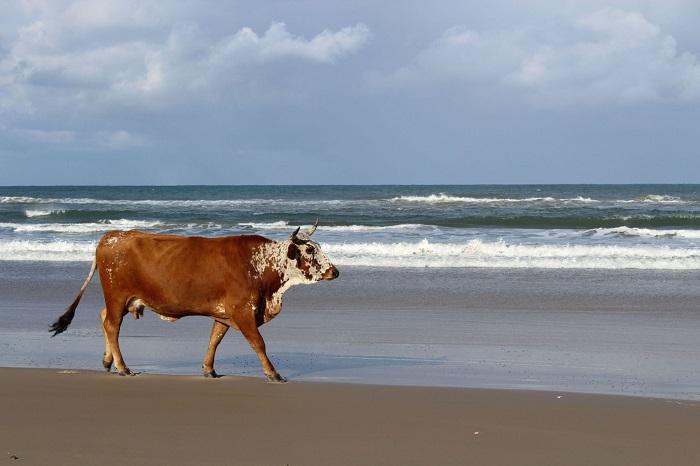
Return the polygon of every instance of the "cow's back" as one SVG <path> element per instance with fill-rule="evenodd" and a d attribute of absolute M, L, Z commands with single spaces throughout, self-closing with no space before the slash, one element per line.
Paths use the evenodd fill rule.
<path fill-rule="evenodd" d="M 137 298 L 143 300 L 150 307 L 167 315 L 186 314 L 207 314 L 232 292 L 242 292 L 251 287 L 251 260 L 254 249 L 268 240 L 259 236 L 234 236 L 219 238 L 190 237 L 171 235 L 150 234 L 137 231 L 112 231 L 103 236 L 97 248 L 96 258 L 106 300 L 113 299 L 125 305 L 130 299 Z"/>

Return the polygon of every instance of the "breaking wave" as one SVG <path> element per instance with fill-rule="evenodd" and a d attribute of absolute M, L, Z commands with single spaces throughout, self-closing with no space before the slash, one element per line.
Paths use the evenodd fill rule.
<path fill-rule="evenodd" d="M 414 202 L 437 203 L 485 203 L 489 204 L 494 203 L 531 202 L 555 202 L 557 199 L 550 197 L 507 198 L 491 198 L 485 197 L 483 198 L 473 197 L 453 196 L 442 193 L 424 196 L 400 196 L 390 199 L 390 201 L 399 202 Z"/>
<path fill-rule="evenodd" d="M 559 203 L 572 206 L 603 203 L 610 204 L 682 204 L 695 202 L 668 195 L 649 194 L 639 198 L 631 199 L 594 199 L 589 197 L 579 196 L 568 198 L 557 198 L 549 196 L 537 197 L 481 197 L 449 195 L 444 193 L 426 195 L 403 195 L 385 199 L 276 199 L 260 198 L 238 199 L 139 199 L 135 200 L 123 199 L 65 198 L 49 198 L 25 196 L 0 196 L 0 204 L 38 204 L 83 205 L 142 206 L 186 208 L 200 207 L 207 208 L 244 206 L 249 205 L 314 205 L 329 206 L 352 205 L 383 203 L 415 203 L 438 204 L 444 203 L 479 204 L 493 205 L 502 204 L 535 203 L 548 204 Z M 35 212 L 47 212 L 36 210 Z"/>
<path fill-rule="evenodd" d="M 148 229 L 164 225 L 158 221 L 122 220 L 106 220 L 101 222 L 91 223 L 51 223 L 33 224 L 11 223 L 0 223 L 0 229 L 9 229 L 17 233 L 36 232 L 79 233 L 104 232 L 114 230 L 137 229 Z"/>
<path fill-rule="evenodd" d="M 31 218 L 35 217 L 48 216 L 64 214 L 66 210 L 59 210 L 61 209 L 53 210 L 32 210 L 28 209 L 24 211 L 26 217 Z"/>
<path fill-rule="evenodd" d="M 503 241 L 487 242 L 476 239 L 462 243 L 432 243 L 425 239 L 419 242 L 386 243 L 323 244 L 324 251 L 339 265 L 398 267 L 463 267 L 510 268 L 597 269 L 634 269 L 689 270 L 700 269 L 700 249 L 684 248 L 606 245 L 540 245 L 510 244 Z"/>
<path fill-rule="evenodd" d="M 41 198 L 39 198 L 24 196 L 0 196 L 0 204 L 7 203 L 37 203 L 40 201 L 36 201 Z"/>
<path fill-rule="evenodd" d="M 122 199 L 69 198 L 49 198 L 18 196 L 0 196 L 0 203 L 9 204 L 47 204 L 70 205 L 96 205 L 119 206 L 142 206 L 188 208 L 202 207 L 206 208 L 231 207 L 250 205 L 330 205 L 349 204 L 367 201 L 339 200 L 335 199 L 325 200 L 303 200 L 281 199 L 209 199 L 189 200 L 167 199 L 140 199 L 136 200 Z"/>
<path fill-rule="evenodd" d="M 503 241 L 488 242 L 477 239 L 456 243 L 438 243 L 425 240 L 414 242 L 379 243 L 375 242 L 357 243 L 322 243 L 323 249 L 336 265 L 350 266 L 393 267 L 449 267 L 581 269 L 645 269 L 668 270 L 700 270 L 700 249 L 679 247 L 596 245 L 571 245 L 513 244 Z M 94 254 L 95 242 L 10 240 L 0 242 L 0 260 L 31 261 L 90 261 Z"/>
<path fill-rule="evenodd" d="M 622 226 L 614 228 L 598 228 L 589 230 L 582 232 L 586 236 L 600 236 L 629 237 L 652 238 L 657 238 L 661 239 L 666 238 L 695 239 L 700 239 L 700 230 L 674 229 L 657 229 L 637 228 Z"/>
<path fill-rule="evenodd" d="M 616 204 L 632 204 L 636 203 L 657 204 L 683 204 L 692 202 L 675 196 L 650 194 L 639 198 L 631 199 L 606 200 L 580 196 L 570 198 L 538 197 L 512 198 L 456 196 L 441 193 L 424 196 L 398 196 L 388 200 L 395 202 L 427 203 L 431 204 L 442 203 L 489 204 L 528 203 L 560 203 L 573 205 L 580 204 L 593 204 L 597 203 Z"/>
<path fill-rule="evenodd" d="M 29 261 L 87 261 L 92 260 L 95 252 L 96 242 L 71 242 L 63 240 L 52 241 L 10 240 L 8 241 L 0 241 L 0 260 Z"/>
<path fill-rule="evenodd" d="M 434 230 L 438 228 L 435 226 L 420 224 L 399 224 L 395 225 L 378 226 L 368 225 L 320 225 L 317 231 L 357 232 L 390 231 L 423 230 Z M 300 225 L 292 225 L 286 221 L 277 221 L 268 223 L 260 222 L 244 222 L 238 223 L 238 226 L 262 230 L 287 230 L 295 228 Z M 301 228 L 310 228 L 311 225 L 302 225 Z"/>
<path fill-rule="evenodd" d="M 653 203 L 683 203 L 687 202 L 677 197 L 665 195 L 646 195 L 641 200 L 642 202 Z"/>

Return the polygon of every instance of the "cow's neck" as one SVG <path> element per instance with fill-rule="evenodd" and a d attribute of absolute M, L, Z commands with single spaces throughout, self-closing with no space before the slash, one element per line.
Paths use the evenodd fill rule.
<path fill-rule="evenodd" d="M 266 320 L 275 316 L 280 312 L 284 293 L 292 286 L 300 284 L 311 283 L 297 266 L 295 262 L 288 259 L 287 253 L 291 240 L 278 242 L 272 241 L 259 246 L 253 256 L 253 266 L 265 288 L 265 308 Z"/>

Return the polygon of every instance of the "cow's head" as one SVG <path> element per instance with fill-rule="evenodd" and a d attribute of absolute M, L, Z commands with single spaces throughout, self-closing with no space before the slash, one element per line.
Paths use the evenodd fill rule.
<path fill-rule="evenodd" d="M 319 244 L 312 240 L 311 236 L 315 231 L 318 225 L 318 218 L 315 223 L 309 231 L 303 232 L 298 227 L 290 236 L 287 251 L 287 260 L 291 262 L 303 275 L 305 280 L 311 281 L 332 280 L 339 276 L 339 271 L 331 262 L 321 249 Z"/>

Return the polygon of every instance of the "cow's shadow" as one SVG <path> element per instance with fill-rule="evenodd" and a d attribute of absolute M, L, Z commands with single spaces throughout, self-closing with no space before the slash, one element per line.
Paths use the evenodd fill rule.
<path fill-rule="evenodd" d="M 268 354 L 280 373 L 291 379 L 298 378 L 324 377 L 325 372 L 329 379 L 339 379 L 354 378 L 351 370 L 356 369 L 368 369 L 398 367 L 396 366 L 413 367 L 444 364 L 445 358 L 433 358 L 435 359 L 388 356 L 377 356 L 322 354 L 302 352 L 280 352 Z M 253 354 L 247 355 L 241 354 L 230 357 L 219 358 L 217 362 L 217 370 L 224 375 L 256 375 L 260 373 L 260 364 L 257 357 Z M 343 373 L 350 370 L 346 377 Z"/>

